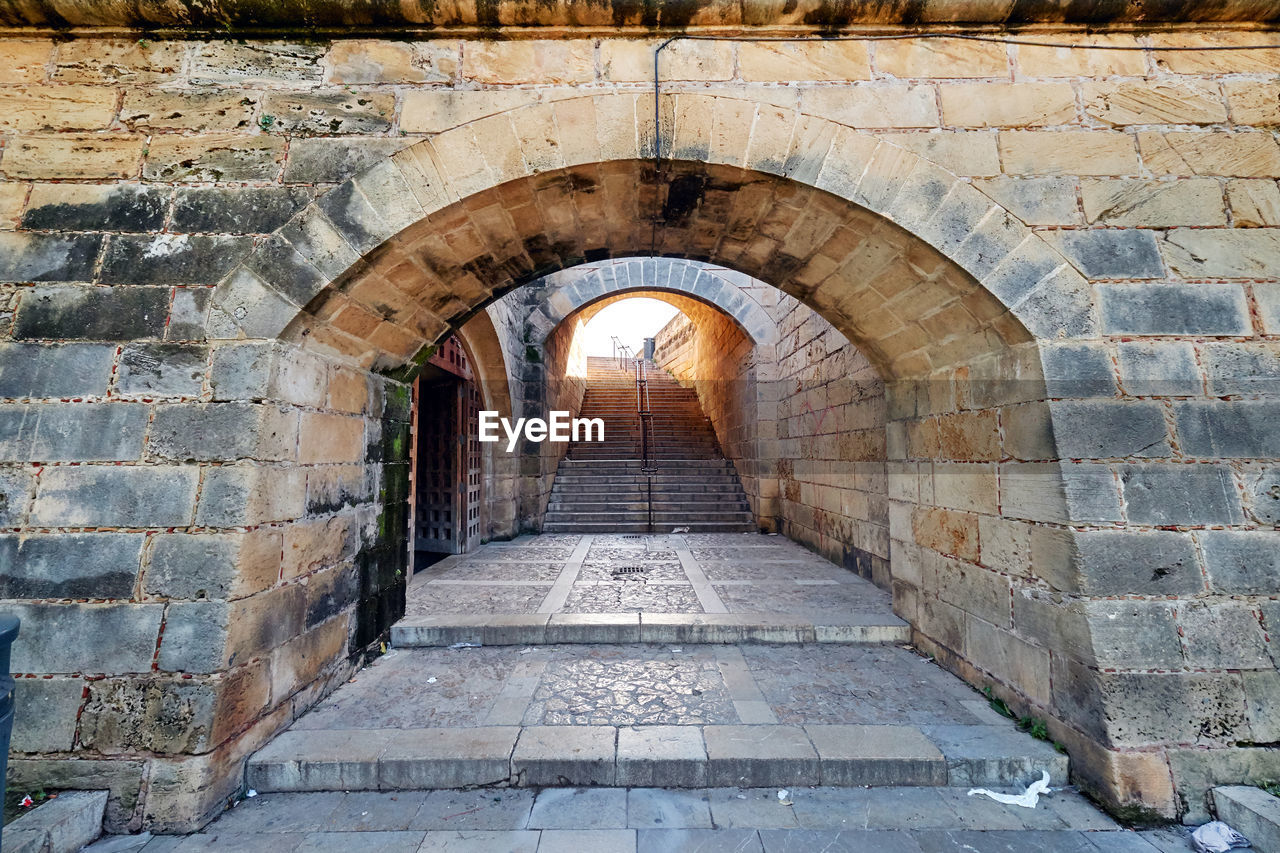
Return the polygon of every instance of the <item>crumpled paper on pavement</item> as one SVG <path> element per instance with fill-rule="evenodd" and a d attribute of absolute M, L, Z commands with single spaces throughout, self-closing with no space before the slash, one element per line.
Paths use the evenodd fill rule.
<path fill-rule="evenodd" d="M 985 795 L 998 802 L 1028 808 L 1035 808 L 1040 795 L 1049 791 L 1050 774 L 1043 770 L 1041 779 L 1033 783 L 1021 794 L 1005 794 L 991 791 L 984 788 L 975 788 L 968 791 L 968 796 L 979 795 Z"/>
<path fill-rule="evenodd" d="M 1234 848 L 1245 848 L 1251 846 L 1249 841 L 1241 834 L 1226 824 L 1220 821 L 1213 821 L 1197 828 L 1192 834 L 1192 842 L 1194 849 L 1200 853 L 1223 853 Z"/>

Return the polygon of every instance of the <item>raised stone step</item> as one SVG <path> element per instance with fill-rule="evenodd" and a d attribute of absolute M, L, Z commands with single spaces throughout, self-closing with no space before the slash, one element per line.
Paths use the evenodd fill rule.
<path fill-rule="evenodd" d="M 688 528 L 690 533 L 755 533 L 755 521 L 688 521 L 678 524 L 654 524 L 651 531 L 647 521 L 614 521 L 544 521 L 542 529 L 546 533 L 665 533 L 676 528 Z"/>
<path fill-rule="evenodd" d="M 638 786 L 676 788 L 745 786 L 776 787 L 940 787 L 948 785 L 998 787 L 1024 785 L 1046 770 L 1052 780 L 1066 781 L 1067 758 L 1028 737 L 1008 737 L 1007 727 L 963 726 L 973 731 L 940 742 L 913 725 L 760 725 L 544 726 L 497 726 L 379 729 L 308 729 L 287 731 L 248 760 L 247 784 L 261 793 L 317 791 L 392 791 L 500 786 L 523 787 Z"/>
<path fill-rule="evenodd" d="M 892 613 L 855 614 L 663 613 L 633 613 L 478 614 L 438 614 L 405 617 L 391 629 L 392 645 L 398 648 L 450 647 L 460 643 L 488 646 L 534 646 L 552 644 L 631 643 L 730 644 L 742 643 L 897 644 L 910 642 L 910 626 Z"/>

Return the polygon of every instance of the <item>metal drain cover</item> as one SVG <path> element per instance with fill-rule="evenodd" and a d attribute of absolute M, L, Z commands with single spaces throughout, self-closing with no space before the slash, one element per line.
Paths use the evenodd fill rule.
<path fill-rule="evenodd" d="M 626 566 L 616 567 L 612 569 L 611 573 L 616 577 L 638 576 L 648 571 L 647 567 L 636 565 Z"/>
<path fill-rule="evenodd" d="M 640 534 L 624 534 L 619 538 L 626 539 L 638 539 L 642 538 Z"/>

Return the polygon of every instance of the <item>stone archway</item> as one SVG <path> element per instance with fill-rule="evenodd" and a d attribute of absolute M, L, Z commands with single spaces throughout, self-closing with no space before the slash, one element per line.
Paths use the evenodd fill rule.
<path fill-rule="evenodd" d="M 673 262 L 667 259 L 649 259 L 647 266 L 641 258 L 625 262 L 621 259 L 611 263 L 591 264 L 545 276 L 546 295 L 526 321 L 545 340 L 567 317 L 584 310 L 584 316 L 613 300 L 642 290 L 652 298 L 667 299 L 678 308 L 689 300 L 699 301 L 720 309 L 756 344 L 770 344 L 777 338 L 776 324 L 760 306 L 711 269 Z"/>
<path fill-rule="evenodd" d="M 769 282 L 821 313 L 867 354 L 890 384 L 889 456 L 895 608 L 913 624 L 918 642 L 958 672 L 1051 719 L 1054 734 L 1079 753 L 1082 778 L 1116 801 L 1167 802 L 1168 785 L 1145 753 L 1114 750 L 1106 727 L 1091 726 L 1050 689 L 1051 662 L 1087 685 L 1100 659 L 1093 647 L 1091 614 L 1045 597 L 1045 578 L 1024 541 L 1053 536 L 1074 516 L 1062 485 L 1038 342 L 1096 335 L 1091 292 L 1083 276 L 1043 239 L 967 182 L 885 140 L 789 110 L 683 93 L 665 100 L 665 159 L 655 164 L 643 97 L 624 95 L 572 99 L 491 116 L 414 145 L 327 194 L 282 229 L 217 287 L 209 322 L 211 338 L 281 338 L 322 357 L 405 377 L 413 360 L 504 291 L 584 261 L 649 253 L 710 261 Z M 1076 643 L 1062 643 L 1058 619 L 1074 620 Z M 996 551 L 984 554 L 980 530 L 991 528 Z M 368 531 L 364 548 L 383 548 L 381 535 Z M 371 407 L 366 417 L 385 420 L 389 412 Z M 1065 571 L 1081 571 L 1073 554 Z"/>

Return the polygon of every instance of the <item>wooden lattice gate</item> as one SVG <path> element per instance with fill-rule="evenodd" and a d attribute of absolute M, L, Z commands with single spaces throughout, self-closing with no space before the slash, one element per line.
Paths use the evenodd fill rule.
<path fill-rule="evenodd" d="M 478 437 L 478 418 L 482 403 L 465 351 L 452 336 L 429 361 L 415 385 L 414 523 L 413 538 L 415 551 L 440 554 L 464 553 L 476 544 L 480 538 L 482 490 L 483 481 L 481 447 Z"/>

